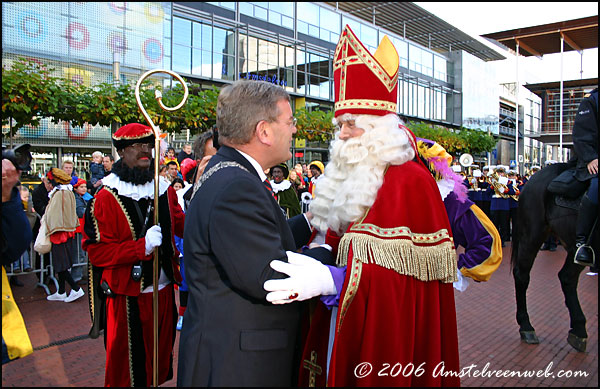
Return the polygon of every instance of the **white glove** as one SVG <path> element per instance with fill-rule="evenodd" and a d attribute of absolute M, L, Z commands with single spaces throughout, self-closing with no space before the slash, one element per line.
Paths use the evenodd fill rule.
<path fill-rule="evenodd" d="M 162 245 L 162 237 L 161 226 L 155 225 L 148 229 L 145 235 L 145 254 L 150 255 L 155 247 Z"/>
<path fill-rule="evenodd" d="M 274 270 L 287 274 L 290 278 L 267 280 L 264 284 L 264 289 L 269 292 L 266 297 L 267 301 L 277 304 L 286 304 L 297 300 L 302 301 L 320 295 L 333 295 L 337 293 L 335 285 L 331 273 L 327 267 L 317 260 L 308 256 L 290 251 L 287 251 L 288 263 L 277 260 L 271 262 L 270 265 Z"/>
<path fill-rule="evenodd" d="M 469 285 L 469 278 L 463 276 L 460 270 L 458 270 L 457 273 L 457 281 L 453 283 L 453 287 L 458 290 L 458 291 L 463 292 L 466 290 Z"/>

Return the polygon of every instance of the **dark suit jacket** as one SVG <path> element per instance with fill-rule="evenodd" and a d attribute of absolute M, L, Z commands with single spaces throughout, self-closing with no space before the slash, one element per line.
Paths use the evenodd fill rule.
<path fill-rule="evenodd" d="M 598 121 L 597 117 L 598 109 L 598 90 L 596 87 L 589 96 L 583 99 L 579 105 L 573 128 L 573 145 L 577 162 L 577 167 L 575 175 L 579 181 L 586 181 L 597 176 L 597 174 L 591 175 L 587 168 L 588 163 L 598 158 Z"/>
<path fill-rule="evenodd" d="M 301 305 L 297 303 L 278 305 L 268 304 L 263 284 L 267 279 L 288 277 L 271 269 L 270 262 L 276 259 L 287 261 L 285 250 L 296 250 L 310 238 L 310 230 L 302 215 L 290 220 L 289 225 L 276 201 L 265 187 L 252 165 L 236 150 L 223 146 L 210 161 L 204 173 L 220 161 L 236 161 L 249 171 L 236 167 L 226 167 L 216 172 L 204 183 L 193 197 L 186 215 L 184 238 L 185 275 L 189 289 L 189 298 L 181 334 L 177 386 L 290 386 L 296 369 L 294 365 Z"/>

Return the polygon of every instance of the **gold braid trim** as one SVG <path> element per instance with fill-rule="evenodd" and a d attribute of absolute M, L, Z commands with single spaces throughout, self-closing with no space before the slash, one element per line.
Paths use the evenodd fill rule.
<path fill-rule="evenodd" d="M 95 232 L 96 238 L 96 242 L 100 242 L 101 239 L 100 230 L 99 228 L 97 219 L 95 215 L 95 202 L 96 198 L 92 199 L 91 210 L 91 214 L 94 225 Z"/>
<path fill-rule="evenodd" d="M 126 309 L 127 325 L 128 348 L 128 353 L 129 371 L 131 387 L 135 387 L 134 376 L 133 372 L 132 351 L 133 353 L 132 346 L 131 335 L 130 312 L 130 307 L 129 296 L 124 296 L 125 298 Z"/>
<path fill-rule="evenodd" d="M 354 258 L 351 265 L 347 289 L 342 301 L 339 307 L 339 320 L 335 331 L 339 333 L 341 329 L 342 323 L 349 307 L 357 293 L 362 273 L 362 263 Z"/>
<path fill-rule="evenodd" d="M 350 247 L 352 245 L 353 255 L 353 260 L 359 261 L 365 264 L 375 264 L 394 271 L 400 274 L 414 277 L 422 281 L 432 281 L 437 280 L 448 283 L 457 281 L 457 265 L 455 249 L 452 240 L 445 241 L 434 246 L 417 246 L 411 240 L 403 239 L 383 239 L 366 234 L 347 232 L 342 238 L 339 245 L 337 259 L 338 266 L 346 266 Z"/>

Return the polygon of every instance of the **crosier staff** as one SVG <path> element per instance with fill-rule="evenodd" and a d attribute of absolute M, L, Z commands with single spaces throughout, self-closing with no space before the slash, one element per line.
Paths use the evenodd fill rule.
<path fill-rule="evenodd" d="M 154 154 L 154 224 L 158 226 L 159 222 L 158 206 L 159 200 L 159 162 L 160 140 L 160 130 L 158 126 L 154 124 L 142 104 L 140 96 L 140 87 L 143 81 L 152 74 L 159 73 L 165 73 L 170 75 L 179 81 L 183 87 L 184 91 L 184 95 L 182 101 L 176 106 L 171 108 L 166 106 L 162 103 L 162 94 L 159 90 L 155 90 L 155 96 L 159 105 L 163 110 L 170 111 L 175 111 L 181 108 L 185 103 L 188 97 L 188 88 L 186 83 L 181 76 L 172 71 L 164 69 L 155 69 L 148 71 L 141 76 L 136 85 L 135 90 L 135 95 L 137 104 L 144 117 L 151 128 L 155 137 Z M 154 255 L 153 272 L 153 386 L 158 387 L 158 290 L 159 270 L 158 247 L 154 247 Z"/>

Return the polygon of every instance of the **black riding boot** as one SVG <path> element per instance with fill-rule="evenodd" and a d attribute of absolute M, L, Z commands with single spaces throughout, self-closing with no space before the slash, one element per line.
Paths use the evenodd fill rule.
<path fill-rule="evenodd" d="M 587 192 L 582 199 L 578 214 L 576 232 L 576 246 L 575 263 L 585 266 L 594 266 L 594 253 L 592 247 L 587 245 L 587 240 L 597 217 L 598 205 L 593 203 L 589 198 Z"/>

